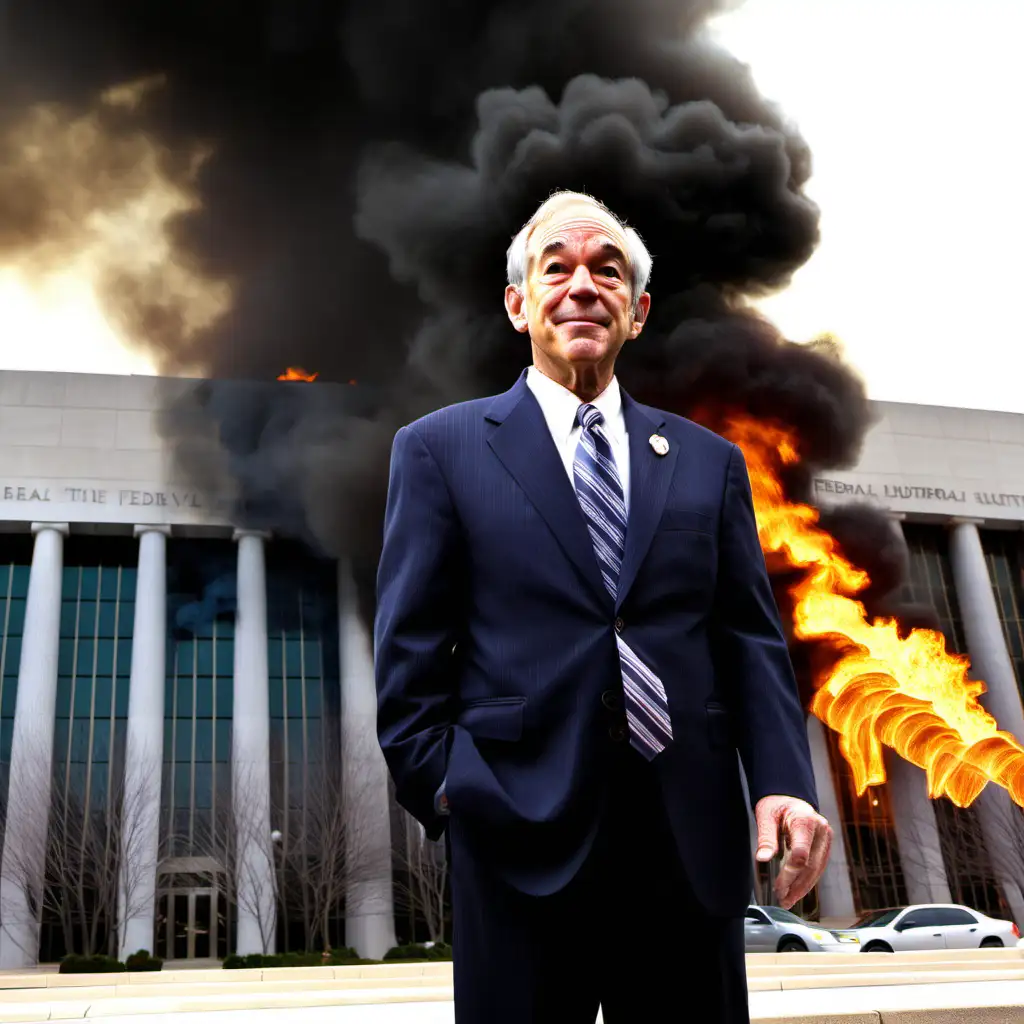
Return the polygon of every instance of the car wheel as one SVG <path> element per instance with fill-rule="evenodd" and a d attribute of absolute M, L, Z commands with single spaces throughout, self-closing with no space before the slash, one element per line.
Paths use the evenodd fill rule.
<path fill-rule="evenodd" d="M 807 945 L 802 941 L 793 937 L 786 937 L 781 940 L 778 948 L 778 952 L 783 953 L 807 952 Z"/>
<path fill-rule="evenodd" d="M 1004 943 L 1000 938 L 996 937 L 986 937 L 981 943 L 981 948 L 1004 948 Z"/>
<path fill-rule="evenodd" d="M 872 941 L 861 951 L 865 953 L 893 953 L 893 948 L 886 943 L 879 941 Z"/>

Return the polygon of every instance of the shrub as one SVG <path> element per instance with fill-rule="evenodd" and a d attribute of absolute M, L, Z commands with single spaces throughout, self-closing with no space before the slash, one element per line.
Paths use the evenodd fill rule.
<path fill-rule="evenodd" d="M 76 954 L 69 954 L 61 960 L 59 967 L 59 973 L 65 974 L 100 973 L 120 973 L 126 970 L 126 965 L 113 957 L 100 955 L 87 956 Z"/>
<path fill-rule="evenodd" d="M 163 966 L 163 960 L 159 958 L 151 956 L 148 950 L 140 950 L 126 957 L 125 966 L 127 971 L 148 972 L 161 971 Z"/>
<path fill-rule="evenodd" d="M 436 961 L 452 959 L 452 950 L 450 945 L 442 942 L 431 945 L 412 943 L 395 946 L 384 955 L 384 960 L 427 960 Z"/>
<path fill-rule="evenodd" d="M 355 950 L 349 947 L 342 947 L 330 951 L 326 956 L 323 952 L 292 952 L 281 954 L 251 954 L 244 956 L 232 954 L 223 961 L 222 968 L 227 969 L 292 967 L 338 965 L 362 962 Z"/>

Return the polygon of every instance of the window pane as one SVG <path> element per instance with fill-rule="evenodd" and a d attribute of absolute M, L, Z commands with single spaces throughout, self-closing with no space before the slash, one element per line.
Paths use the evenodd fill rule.
<path fill-rule="evenodd" d="M 98 675 L 111 676 L 114 674 L 114 649 L 115 641 L 111 639 L 100 639 L 95 642 L 95 651 L 96 655 L 95 666 L 95 671 Z"/>
<path fill-rule="evenodd" d="M 76 670 L 78 675 L 92 675 L 94 670 L 95 642 L 91 639 L 83 639 L 80 633 L 76 658 Z"/>
<path fill-rule="evenodd" d="M 100 580 L 100 588 L 99 593 L 101 598 L 106 601 L 117 601 L 121 575 L 121 570 L 119 566 L 102 567 L 98 572 Z"/>
<path fill-rule="evenodd" d="M 230 760 L 231 731 L 231 723 L 230 719 L 218 719 L 215 724 L 216 756 L 216 760 L 226 762 Z"/>
<path fill-rule="evenodd" d="M 175 760 L 179 762 L 191 760 L 193 748 L 193 732 L 191 720 L 179 718 L 176 722 L 174 752 Z"/>
<path fill-rule="evenodd" d="M 213 761 L 213 722 L 209 719 L 198 719 L 195 724 L 195 761 Z"/>
<path fill-rule="evenodd" d="M 199 677 L 196 681 L 196 717 L 212 717 L 214 713 L 214 702 L 213 697 L 214 683 L 211 677 Z"/>
<path fill-rule="evenodd" d="M 73 713 L 76 719 L 81 718 L 87 719 L 91 716 L 92 696 L 92 681 L 89 677 L 79 675 L 75 682 Z"/>
<path fill-rule="evenodd" d="M 213 780 L 212 765 L 208 763 L 197 763 L 195 767 L 195 808 L 210 808 L 212 804 Z"/>
<path fill-rule="evenodd" d="M 229 675 L 225 677 L 219 676 L 216 680 L 216 713 L 218 717 L 231 717 L 233 710 L 233 677 Z"/>
<path fill-rule="evenodd" d="M 110 758 L 110 724 L 108 719 L 98 719 L 94 722 L 93 731 L 93 740 L 92 757 L 94 762 L 107 762 Z"/>
<path fill-rule="evenodd" d="M 108 676 L 98 676 L 93 683 L 95 715 L 100 716 L 107 716 L 113 711 L 113 680 Z"/>
<path fill-rule="evenodd" d="M 97 635 L 101 637 L 112 638 L 117 635 L 118 606 L 114 601 L 104 601 L 99 606 L 97 620 Z"/>
<path fill-rule="evenodd" d="M 97 608 L 96 603 L 92 600 L 88 598 L 83 598 L 80 602 L 78 607 L 77 634 L 80 637 L 91 637 L 95 635 L 96 628 Z"/>

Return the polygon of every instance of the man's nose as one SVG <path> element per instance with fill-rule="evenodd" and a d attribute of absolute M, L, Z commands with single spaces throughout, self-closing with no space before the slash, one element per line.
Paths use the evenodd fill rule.
<path fill-rule="evenodd" d="M 569 293 L 570 297 L 593 297 L 599 293 L 590 271 L 585 265 L 581 264 L 576 269 L 571 278 Z"/>

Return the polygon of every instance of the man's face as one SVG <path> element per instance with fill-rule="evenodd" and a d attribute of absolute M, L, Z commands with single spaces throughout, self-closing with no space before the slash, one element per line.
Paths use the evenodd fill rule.
<path fill-rule="evenodd" d="M 642 329 L 651 298 L 645 292 L 634 307 L 625 236 L 614 220 L 596 206 L 576 201 L 554 209 L 549 217 L 535 226 L 527 246 L 527 276 L 522 291 L 510 286 L 506 292 L 506 308 L 516 329 L 530 335 L 537 364 L 546 363 L 571 375 L 590 367 L 612 364 L 625 341 L 636 337 Z"/>

